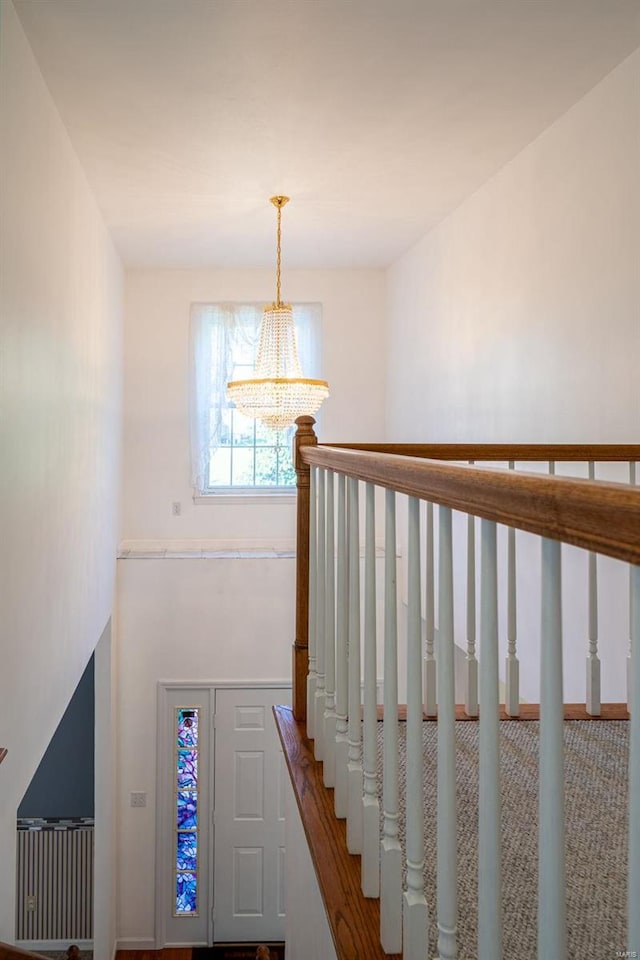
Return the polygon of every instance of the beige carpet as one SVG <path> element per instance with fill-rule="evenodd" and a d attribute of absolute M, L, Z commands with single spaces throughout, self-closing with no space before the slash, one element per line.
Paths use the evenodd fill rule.
<path fill-rule="evenodd" d="M 627 788 L 628 727 L 627 721 L 566 721 L 565 726 L 565 749 L 568 954 L 569 960 L 613 960 L 626 946 Z M 537 916 L 538 722 L 503 721 L 500 725 L 501 751 L 503 846 L 503 953 L 505 960 L 536 960 Z M 460 960 L 477 960 L 478 723 L 456 722 L 457 754 L 458 860 L 458 943 Z M 436 899 L 436 787 L 437 723 L 429 722 L 423 724 L 426 859 L 425 879 L 430 917 L 429 958 L 437 956 Z M 404 768 L 404 724 L 400 724 L 401 772 Z M 401 785 L 401 835 L 404 839 L 404 781 Z M 378 739 L 380 772 L 383 726 L 380 722 Z"/>

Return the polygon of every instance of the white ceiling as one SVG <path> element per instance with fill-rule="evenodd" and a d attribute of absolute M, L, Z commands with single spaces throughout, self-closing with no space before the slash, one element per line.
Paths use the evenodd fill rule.
<path fill-rule="evenodd" d="M 287 193 L 293 200 L 283 213 L 283 267 L 383 266 L 389 264 L 573 104 L 640 44 L 640 0 L 184 0 L 14 0 L 15 6 L 120 253 L 127 265 L 270 267 L 274 258 L 275 212 L 267 200 L 273 193 Z"/>

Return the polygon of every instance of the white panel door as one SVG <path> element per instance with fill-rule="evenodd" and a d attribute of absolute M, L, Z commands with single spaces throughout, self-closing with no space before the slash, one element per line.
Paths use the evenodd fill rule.
<path fill-rule="evenodd" d="M 284 827 L 287 774 L 271 708 L 273 704 L 291 704 L 291 688 L 273 687 L 261 689 L 217 689 L 215 693 L 214 850 L 214 942 L 284 940 L 284 882 L 285 864 Z"/>

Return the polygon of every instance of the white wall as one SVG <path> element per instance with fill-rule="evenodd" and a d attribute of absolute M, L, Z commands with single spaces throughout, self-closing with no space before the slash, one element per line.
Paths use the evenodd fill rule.
<path fill-rule="evenodd" d="M 635 53 L 393 266 L 389 272 L 388 433 L 396 440 L 447 441 L 637 442 L 640 419 L 640 382 L 636 371 L 640 347 L 640 190 L 637 183 L 640 160 L 640 53 Z"/>
<path fill-rule="evenodd" d="M 317 879 L 293 790 L 289 789 L 287 796 L 286 819 L 286 948 L 287 960 L 336 960 L 336 951 Z"/>
<path fill-rule="evenodd" d="M 387 435 L 395 440 L 503 442 L 637 442 L 640 423 L 640 187 L 640 52 L 636 52 L 396 263 L 389 271 L 389 309 Z M 609 579 L 610 563 L 604 562 L 609 608 L 601 611 L 601 631 L 611 666 L 603 678 L 606 698 L 624 699 L 623 672 L 627 632 L 624 593 Z M 524 576 L 519 590 L 523 605 L 521 645 L 526 697 L 537 700 L 537 682 L 527 689 L 528 678 L 537 677 L 535 642 L 539 621 L 538 607 L 528 603 L 536 575 Z M 585 618 L 583 610 L 568 628 L 575 641 L 565 667 L 565 699 L 584 697 Z M 566 575 L 567 600 L 576 599 L 570 581 L 581 597 L 583 580 L 572 565 Z"/>
<path fill-rule="evenodd" d="M 294 509 L 292 505 L 193 506 L 189 457 L 188 380 L 190 303 L 198 302 L 269 300 L 275 279 L 271 270 L 145 270 L 126 273 L 124 479 L 123 538 L 130 540 L 175 539 L 216 539 L 220 540 L 292 538 L 294 534 Z M 322 407 L 319 434 L 321 440 L 381 440 L 384 423 L 385 329 L 385 276 L 382 270 L 337 270 L 329 271 L 285 271 L 282 284 L 288 300 L 323 303 L 323 375 L 330 383 L 331 396 Z M 183 512 L 178 518 L 171 515 L 171 503 L 179 500 Z"/>
<path fill-rule="evenodd" d="M 211 682 L 291 679 L 291 649 L 294 633 L 294 561 L 293 557 L 266 559 L 156 559 L 120 560 L 118 564 L 118 673 L 117 696 L 118 740 L 118 851 L 117 864 L 118 878 L 119 944 L 148 949 L 154 942 L 154 883 L 148 881 L 155 876 L 156 772 L 156 709 L 158 680 Z M 147 809 L 131 809 L 128 796 L 132 790 L 148 792 Z"/>
<path fill-rule="evenodd" d="M 0 738 L 10 751 L 0 771 L 0 939 L 11 940 L 14 934 L 16 810 L 110 615 L 114 585 L 119 469 L 120 370 L 122 270 L 64 128 L 39 71 L 10 0 L 0 4 L 0 181 L 2 185 L 0 228 L 2 343 L 2 521 L 0 717 Z"/>

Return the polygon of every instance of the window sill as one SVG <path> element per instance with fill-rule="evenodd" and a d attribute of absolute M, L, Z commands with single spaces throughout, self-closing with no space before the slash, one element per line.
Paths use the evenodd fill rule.
<path fill-rule="evenodd" d="M 175 559 L 224 559 L 288 559 L 295 558 L 295 545 L 292 540 L 270 540 L 266 539 L 254 540 L 216 540 L 173 539 L 169 540 L 123 540 L 119 547 L 118 560 Z"/>
<path fill-rule="evenodd" d="M 278 492 L 272 490 L 261 492 L 250 490 L 243 492 L 236 490 L 222 490 L 205 494 L 194 495 L 193 500 L 194 505 L 229 505 L 240 504 L 244 505 L 255 504 L 276 504 L 290 505 L 295 504 L 297 497 L 295 490 Z"/>

